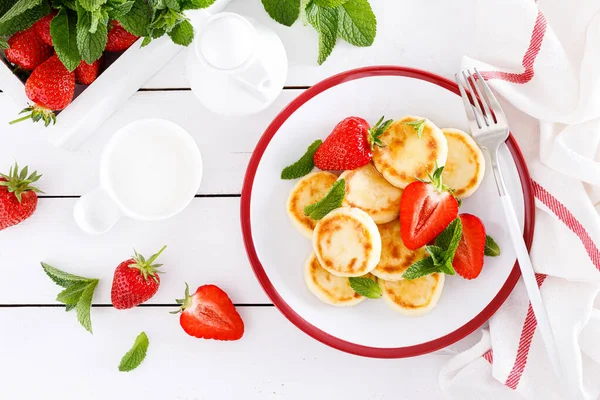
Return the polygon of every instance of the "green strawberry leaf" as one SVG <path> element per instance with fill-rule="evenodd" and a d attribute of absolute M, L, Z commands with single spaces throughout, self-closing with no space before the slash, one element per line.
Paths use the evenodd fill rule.
<path fill-rule="evenodd" d="M 498 245 L 492 237 L 488 235 L 486 235 L 485 252 L 485 256 L 495 257 L 500 255 L 501 251 Z"/>
<path fill-rule="evenodd" d="M 51 9 L 49 5 L 45 0 L 38 5 L 25 11 L 22 13 L 4 22 L 0 23 L 0 35 L 8 36 L 26 29 L 30 27 L 41 18 L 49 13 Z"/>
<path fill-rule="evenodd" d="M 94 32 L 90 32 L 93 28 L 93 16 L 91 12 L 83 10 L 79 7 L 78 11 L 77 34 L 77 43 L 79 52 L 82 58 L 86 63 L 91 64 L 101 57 L 106 46 L 107 40 L 107 26 L 108 20 L 99 22 Z"/>
<path fill-rule="evenodd" d="M 365 47 L 373 44 L 376 34 L 377 21 L 368 0 L 350 0 L 337 7 L 339 16 L 338 35 L 347 42 L 355 46 Z"/>
<path fill-rule="evenodd" d="M 3 24 L 16 17 L 35 7 L 40 5 L 42 2 L 42 0 L 17 0 L 10 6 L 10 1 L 5 0 L 2 5 L 0 5 L 3 14 L 0 18 L 0 24 Z"/>
<path fill-rule="evenodd" d="M 319 49 L 318 64 L 321 64 L 328 58 L 336 44 L 338 33 L 338 23 L 340 14 L 337 8 L 320 7 L 313 2 L 310 2 L 306 9 L 306 16 L 308 21 L 315 29 L 318 33 L 319 39 Z"/>
<path fill-rule="evenodd" d="M 193 27 L 189 21 L 185 20 L 179 24 L 174 27 L 168 34 L 174 43 L 184 46 L 188 46 L 192 41 L 194 37 L 194 31 Z"/>
<path fill-rule="evenodd" d="M 141 332 L 136 338 L 134 343 L 132 347 L 123 357 L 118 367 L 119 371 L 123 372 L 127 372 L 131 371 L 139 366 L 144 360 L 146 356 L 149 345 L 149 341 L 147 336 L 145 332 Z"/>
<path fill-rule="evenodd" d="M 300 11 L 300 0 L 262 0 L 263 7 L 272 19 L 286 26 L 291 26 L 298 18 Z"/>
<path fill-rule="evenodd" d="M 181 10 L 198 9 L 202 9 L 210 7 L 217 0 L 182 0 L 181 3 Z"/>
<path fill-rule="evenodd" d="M 314 220 L 320 220 L 330 212 L 335 209 L 339 208 L 342 204 L 345 194 L 345 179 L 340 179 L 335 182 L 330 190 L 324 198 L 318 202 L 305 207 L 304 214 Z"/>
<path fill-rule="evenodd" d="M 66 8 L 62 8 L 59 12 L 53 19 L 50 26 L 50 30 L 55 51 L 57 55 L 67 69 L 71 72 L 77 68 L 81 61 L 81 57 L 78 50 L 77 43 L 77 15 L 72 11 Z"/>
<path fill-rule="evenodd" d="M 90 283 L 91 279 L 67 273 L 42 262 L 41 264 L 43 269 L 53 282 L 62 287 L 66 288 L 82 282 Z"/>
<path fill-rule="evenodd" d="M 76 311 L 78 320 L 85 329 L 91 333 L 93 333 L 92 329 L 91 316 L 90 314 L 93 296 L 94 292 L 99 281 L 96 279 L 92 280 L 81 294 L 76 306 Z"/>
<path fill-rule="evenodd" d="M 424 131 L 424 126 L 426 121 L 425 119 L 421 119 L 416 121 L 404 122 L 404 125 L 411 126 L 416 132 L 419 139 L 422 137 L 423 129 Z"/>
<path fill-rule="evenodd" d="M 440 272 L 439 267 L 435 265 L 433 260 L 430 256 L 414 263 L 404 272 L 402 276 L 404 279 L 411 280 L 415 279 L 434 273 Z"/>
<path fill-rule="evenodd" d="M 126 15 L 118 16 L 115 18 L 127 31 L 137 36 L 147 36 L 149 33 L 149 25 L 152 19 L 152 11 L 148 4 L 143 0 L 135 0 L 131 10 Z"/>
<path fill-rule="evenodd" d="M 343 4 L 347 2 L 349 0 L 313 0 L 315 4 L 321 7 L 336 7 Z"/>
<path fill-rule="evenodd" d="M 382 295 L 382 291 L 380 287 L 376 281 L 372 279 L 365 277 L 349 277 L 349 283 L 352 289 L 358 294 L 365 297 L 373 299 L 379 299 Z"/>
<path fill-rule="evenodd" d="M 304 176 L 311 172 L 314 168 L 314 163 L 313 158 L 316 151 L 322 143 L 322 140 L 316 140 L 308 147 L 306 152 L 299 160 L 292 164 L 284 168 L 281 174 L 281 179 L 288 180 L 292 179 L 296 179 Z"/>
<path fill-rule="evenodd" d="M 77 0 L 78 5 L 80 5 L 84 10 L 89 11 L 93 11 L 98 9 L 103 5 L 107 3 L 107 0 Z"/>

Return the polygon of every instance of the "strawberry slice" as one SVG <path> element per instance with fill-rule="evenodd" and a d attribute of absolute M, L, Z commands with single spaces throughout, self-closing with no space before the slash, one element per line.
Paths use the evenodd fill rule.
<path fill-rule="evenodd" d="M 486 233 L 484 225 L 479 218 L 471 214 L 461 214 L 459 217 L 462 224 L 462 237 L 454 257 L 453 266 L 457 274 L 466 279 L 474 279 L 479 275 L 483 267 L 486 238 Z"/>
<path fill-rule="evenodd" d="M 401 198 L 400 209 L 401 237 L 406 247 L 413 250 L 423 247 L 436 237 L 457 217 L 459 207 L 456 199 L 446 186 L 442 184 L 442 178 L 443 166 L 436 169 L 434 173 L 429 175 L 430 182 L 420 181 L 413 182 L 405 188 Z"/>
<path fill-rule="evenodd" d="M 193 295 L 189 296 L 189 287 L 186 283 L 185 298 L 177 301 L 181 306 L 180 310 L 171 313 L 176 314 L 181 312 L 180 323 L 185 332 L 192 336 L 199 338 L 221 340 L 238 340 L 243 336 L 244 330 L 244 324 L 234 305 L 226 293 L 218 287 L 214 285 L 204 285 L 199 287 Z"/>

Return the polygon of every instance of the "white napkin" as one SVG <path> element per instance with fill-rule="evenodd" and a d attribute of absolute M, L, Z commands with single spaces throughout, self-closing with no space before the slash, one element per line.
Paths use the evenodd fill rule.
<path fill-rule="evenodd" d="M 477 67 L 500 98 L 515 136 L 525 156 L 532 176 L 536 200 L 536 227 L 531 255 L 557 344 L 564 376 L 558 380 L 554 375 L 522 282 L 518 284 L 508 300 L 492 318 L 479 343 L 454 357 L 440 372 L 440 384 L 447 397 L 453 399 L 596 399 L 600 394 L 600 247 L 600 164 L 598 160 L 600 144 L 600 0 L 499 0 L 479 0 L 475 6 L 479 49 L 476 60 L 467 56 L 463 60 L 463 68 Z"/>

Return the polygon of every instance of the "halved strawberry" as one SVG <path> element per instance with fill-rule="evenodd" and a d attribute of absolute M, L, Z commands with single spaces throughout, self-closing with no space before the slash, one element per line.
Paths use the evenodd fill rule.
<path fill-rule="evenodd" d="M 444 167 L 438 167 L 434 173 L 429 175 L 430 182 L 418 181 L 409 184 L 404 190 L 401 198 L 400 209 L 401 237 L 406 247 L 413 250 L 423 247 L 436 237 L 457 217 L 459 208 L 458 201 L 445 185 L 443 185 L 441 176 Z"/>
<path fill-rule="evenodd" d="M 461 214 L 459 217 L 462 224 L 462 237 L 453 260 L 453 266 L 457 274 L 466 279 L 474 279 L 479 275 L 483 267 L 486 238 L 486 233 L 484 225 L 478 217 L 470 214 Z"/>
<path fill-rule="evenodd" d="M 189 287 L 186 282 L 185 298 L 177 301 L 181 306 L 180 310 L 173 312 L 175 314 L 181 312 L 180 323 L 185 332 L 192 336 L 199 338 L 221 340 L 238 340 L 243 336 L 244 330 L 244 324 L 234 305 L 226 293 L 218 287 L 214 285 L 204 285 L 199 287 L 193 295 L 189 296 Z"/>

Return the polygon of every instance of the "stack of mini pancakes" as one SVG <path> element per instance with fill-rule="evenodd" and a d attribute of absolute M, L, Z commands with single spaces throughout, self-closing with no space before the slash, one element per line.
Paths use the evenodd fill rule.
<path fill-rule="evenodd" d="M 349 306 L 358 304 L 366 299 L 351 288 L 348 277 L 367 277 L 378 282 L 387 304 L 403 314 L 414 316 L 422 315 L 435 307 L 442 292 L 445 274 L 435 273 L 413 280 L 403 280 L 402 275 L 411 264 L 428 256 L 425 248 L 411 250 L 405 247 L 400 234 L 400 201 L 404 188 L 418 178 L 426 180 L 435 167 L 444 165 L 443 182 L 454 191 L 457 197 L 464 198 L 473 194 L 482 181 L 485 169 L 485 162 L 482 152 L 469 135 L 457 129 L 440 129 L 430 121 L 426 120 L 420 139 L 416 133 L 415 128 L 405 123 L 424 119 L 416 116 L 407 116 L 393 123 L 380 138 L 386 145 L 375 149 L 372 163 L 351 171 L 344 171 L 339 177 L 333 173 L 324 171 L 314 172 L 302 178 L 293 188 L 287 201 L 287 212 L 292 222 L 301 233 L 312 240 L 313 250 L 306 261 L 304 277 L 308 289 L 323 302 L 337 306 Z M 345 197 L 341 207 L 331 212 L 318 222 L 304 215 L 304 208 L 323 199 L 337 179 L 345 179 Z"/>

